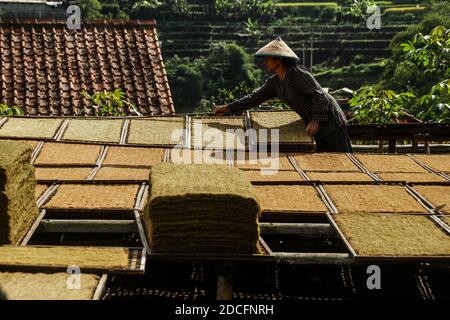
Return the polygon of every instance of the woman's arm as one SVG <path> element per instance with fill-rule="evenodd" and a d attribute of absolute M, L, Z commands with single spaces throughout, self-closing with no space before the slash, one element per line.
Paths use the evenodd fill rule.
<path fill-rule="evenodd" d="M 292 85 L 296 88 L 301 92 L 306 95 L 311 96 L 312 104 L 312 120 L 319 121 L 328 121 L 329 101 L 328 97 L 326 93 L 317 81 L 310 72 L 301 68 L 295 68 L 295 72 L 292 72 Z"/>
<path fill-rule="evenodd" d="M 262 86 L 250 94 L 240 99 L 228 104 L 227 106 L 229 110 L 234 113 L 246 110 L 255 107 L 264 102 L 271 99 L 275 98 L 276 94 L 273 85 L 272 78 L 268 78 Z"/>

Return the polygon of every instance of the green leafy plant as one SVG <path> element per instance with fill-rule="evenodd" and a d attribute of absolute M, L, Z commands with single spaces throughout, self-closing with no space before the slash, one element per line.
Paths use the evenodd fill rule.
<path fill-rule="evenodd" d="M 132 9 L 137 11 L 141 10 L 156 9 L 162 6 L 162 2 L 158 0 L 143 0 L 145 1 L 140 1 L 135 3 L 132 8 Z"/>
<path fill-rule="evenodd" d="M 359 123 L 360 124 L 366 124 L 381 123 L 379 124 L 394 123 L 397 118 L 398 119 L 400 115 L 415 97 L 412 93 L 407 92 L 403 93 L 397 93 L 391 90 L 378 90 L 372 87 L 363 87 L 355 92 L 349 102 L 353 112 L 353 116 L 350 121 Z"/>
<path fill-rule="evenodd" d="M 254 20 L 249 17 L 245 23 L 245 32 L 252 37 L 254 37 L 258 40 L 262 33 L 260 30 L 260 27 L 257 20 Z"/>
<path fill-rule="evenodd" d="M 432 86 L 428 93 L 422 96 L 419 100 L 418 105 L 420 108 L 417 118 L 427 121 L 446 122 L 450 121 L 449 115 L 450 95 L 449 79 L 450 75 L 450 29 L 447 29 L 443 26 L 437 26 L 427 35 L 420 33 L 416 34 L 411 40 L 401 44 L 404 54 L 405 59 L 414 65 L 420 78 L 430 78 L 430 76 L 439 79 L 438 83 Z"/>
<path fill-rule="evenodd" d="M 249 87 L 245 82 L 241 82 L 235 87 L 231 89 L 219 89 L 217 95 L 212 98 L 213 102 L 218 105 L 227 104 L 232 102 L 247 95 L 253 91 L 253 88 Z"/>
<path fill-rule="evenodd" d="M 450 122 L 450 79 L 446 79 L 433 86 L 428 94 L 421 97 L 420 104 L 424 109 L 416 116 L 421 120 L 437 122 Z"/>
<path fill-rule="evenodd" d="M 216 0 L 216 8 L 217 12 L 221 15 L 225 15 L 229 14 L 234 15 L 238 17 L 271 17 L 275 15 L 277 11 L 277 7 L 274 5 L 279 1 L 273 0 Z"/>
<path fill-rule="evenodd" d="M 126 100 L 126 94 L 121 89 L 117 89 L 112 92 L 99 92 L 91 95 L 86 92 L 82 92 L 81 95 L 91 102 L 95 111 L 95 116 L 126 116 L 126 112 L 124 111 L 124 107 L 127 106 L 131 109 L 131 111 L 137 115 L 141 116 L 141 114 L 137 111 L 136 107 L 127 101 Z"/>
<path fill-rule="evenodd" d="M 18 116 L 23 115 L 23 112 L 20 107 L 13 105 L 15 106 L 9 106 L 5 104 L 0 104 L 0 115 L 13 116 Z"/>
<path fill-rule="evenodd" d="M 430 72 L 437 72 L 444 78 L 450 76 L 450 29 L 447 29 L 443 26 L 437 26 L 432 30 L 430 34 L 426 35 L 419 33 L 414 36 L 412 40 L 406 42 L 399 45 L 403 48 L 406 58 L 421 67 L 425 69 L 425 73 Z"/>

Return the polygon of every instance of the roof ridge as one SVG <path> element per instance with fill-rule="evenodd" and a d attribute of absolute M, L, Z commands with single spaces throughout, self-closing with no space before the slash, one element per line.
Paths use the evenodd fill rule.
<path fill-rule="evenodd" d="M 107 26 L 111 25 L 115 26 L 119 25 L 126 26 L 156 26 L 156 20 L 154 19 L 125 20 L 124 19 L 97 19 L 93 20 L 83 20 L 82 25 L 89 25 L 87 26 L 98 25 Z M 57 24 L 66 24 L 66 20 L 62 19 L 36 19 L 3 19 L 2 22 L 3 25 L 8 24 L 17 24 L 21 25 L 28 24 L 36 25 Z"/>

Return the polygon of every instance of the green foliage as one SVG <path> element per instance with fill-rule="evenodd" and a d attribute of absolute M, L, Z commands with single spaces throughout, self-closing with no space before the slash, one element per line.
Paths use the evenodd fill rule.
<path fill-rule="evenodd" d="M 317 69 L 315 76 L 317 80 L 323 87 L 327 87 L 331 90 L 336 90 L 343 87 L 347 87 L 352 89 L 356 89 L 362 86 L 370 85 L 374 85 L 379 81 L 384 68 L 382 62 L 373 62 L 375 63 L 357 64 L 350 64 L 350 65 L 337 68 L 333 68 L 327 65 Z"/>
<path fill-rule="evenodd" d="M 428 94 L 423 96 L 420 100 L 420 104 L 424 109 L 418 113 L 417 117 L 422 120 L 426 121 L 439 122 L 450 122 L 450 80 L 446 79 L 433 86 Z"/>
<path fill-rule="evenodd" d="M 151 10 L 157 9 L 161 7 L 163 3 L 161 1 L 157 0 L 145 0 L 143 1 L 139 1 L 134 4 L 132 8 L 134 11 Z"/>
<path fill-rule="evenodd" d="M 95 116 L 117 116 L 121 117 L 126 116 L 126 112 L 123 110 L 126 106 L 130 107 L 132 111 L 138 115 L 140 115 L 134 106 L 130 103 L 126 101 L 126 94 L 121 89 L 117 89 L 112 92 L 99 92 L 91 95 L 86 92 L 81 92 L 82 96 L 89 100 L 93 105 L 94 110 L 95 108 Z"/>
<path fill-rule="evenodd" d="M 255 67 L 251 56 L 245 52 L 243 48 L 233 43 L 228 43 L 221 42 L 217 43 L 212 43 L 208 57 L 194 59 L 174 57 L 167 60 L 165 64 L 176 110 L 180 113 L 188 113 L 193 111 L 197 107 L 204 111 L 212 108 L 214 97 L 225 96 L 220 90 L 235 90 L 232 88 L 254 87 L 260 82 L 261 76 L 261 71 Z"/>
<path fill-rule="evenodd" d="M 349 102 L 353 112 L 353 118 L 349 121 L 354 121 L 360 124 L 366 124 L 381 123 L 379 124 L 393 123 L 399 117 L 401 113 L 411 102 L 411 101 L 415 96 L 411 93 L 397 93 L 391 90 L 378 90 L 372 87 L 363 87 L 355 92 Z"/>
<path fill-rule="evenodd" d="M 254 86 L 260 81 L 261 75 L 261 70 L 257 69 L 253 63 L 252 56 L 246 53 L 244 49 L 234 43 L 216 42 L 218 43 L 212 43 L 208 57 L 204 61 L 204 63 L 201 67 L 201 72 L 205 81 L 204 92 L 207 97 L 215 95 L 221 88 L 232 88 L 238 86 L 241 82 L 245 82 L 249 86 Z"/>
<path fill-rule="evenodd" d="M 344 3 L 350 6 L 348 9 L 351 15 L 355 17 L 363 17 L 365 16 L 367 12 L 367 8 L 372 6 L 375 5 L 375 1 L 371 0 L 349 0 Z"/>
<path fill-rule="evenodd" d="M 97 19 L 102 18 L 104 17 L 102 13 L 101 12 L 102 6 L 99 0 L 79 0 L 77 3 L 81 10 L 82 15 L 82 19 Z"/>
<path fill-rule="evenodd" d="M 285 103 L 278 98 L 276 98 L 272 100 L 272 102 L 268 105 L 270 105 L 270 109 L 281 110 L 286 110 L 291 109 L 290 106 Z"/>
<path fill-rule="evenodd" d="M 433 29 L 429 35 L 424 35 L 421 33 L 416 34 L 413 39 L 405 43 L 401 44 L 401 46 L 406 54 L 406 58 L 417 65 L 419 67 L 425 69 L 425 73 L 432 72 L 436 72 L 444 78 L 450 75 L 450 27 L 448 30 L 443 26 L 438 26 Z"/>
<path fill-rule="evenodd" d="M 23 115 L 23 112 L 20 107 L 13 105 L 15 106 L 9 106 L 5 104 L 0 104 L 0 115 L 11 116 L 18 116 Z"/>
<path fill-rule="evenodd" d="M 275 0 L 216 0 L 216 9 L 218 14 L 224 16 L 228 15 L 232 15 L 237 16 L 242 18 L 255 17 L 270 17 L 274 16 L 277 12 L 277 7 L 274 5 L 278 2 Z"/>
<path fill-rule="evenodd" d="M 245 27 L 245 32 L 252 37 L 256 38 L 258 41 L 263 32 L 260 29 L 260 27 L 257 20 L 253 20 L 249 17 L 244 23 Z"/>
<path fill-rule="evenodd" d="M 391 54 L 390 60 L 385 69 L 383 76 L 384 81 L 381 84 L 386 88 L 393 88 L 400 91 L 407 90 L 411 87 L 413 87 L 421 93 L 429 91 L 432 84 L 438 82 L 439 80 L 430 82 L 430 79 L 424 78 L 414 80 L 406 85 L 397 79 L 397 75 L 403 75 L 403 71 L 396 70 L 399 68 L 407 71 L 404 64 L 401 63 L 404 61 L 404 52 L 401 44 L 411 40 L 418 33 L 427 34 L 431 32 L 435 27 L 440 25 L 450 29 L 450 3 L 445 1 L 434 1 L 430 3 L 430 10 L 426 13 L 418 24 L 412 24 L 404 31 L 400 32 L 392 39 L 390 44 Z"/>
<path fill-rule="evenodd" d="M 178 113 L 184 113 L 189 112 L 199 103 L 202 98 L 204 82 L 199 66 L 200 59 L 194 62 L 187 58 L 181 58 L 175 55 L 173 58 L 166 60 L 166 69 L 172 94 L 172 97 Z"/>
<path fill-rule="evenodd" d="M 219 89 L 217 95 L 212 98 L 212 101 L 217 105 L 221 105 L 230 103 L 244 96 L 249 94 L 253 91 L 254 87 L 250 87 L 244 82 L 242 82 L 238 84 L 238 85 L 231 89 Z"/>

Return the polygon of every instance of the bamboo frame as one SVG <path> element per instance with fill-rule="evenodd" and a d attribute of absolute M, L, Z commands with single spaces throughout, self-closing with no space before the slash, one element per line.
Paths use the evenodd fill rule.
<path fill-rule="evenodd" d="M 7 117 L 1 117 L 0 120 L 0 128 L 7 122 L 9 118 Z"/>
<path fill-rule="evenodd" d="M 38 208 L 41 208 L 56 191 L 59 185 L 57 183 L 53 183 L 37 200 L 37 204 Z"/>
<path fill-rule="evenodd" d="M 309 177 L 307 175 L 300 167 L 291 154 L 287 153 L 287 156 L 288 160 L 294 168 L 300 175 L 305 181 L 310 181 Z"/>
<path fill-rule="evenodd" d="M 92 300 L 100 300 L 104 293 L 106 286 L 106 285 L 108 278 L 108 274 L 103 274 L 100 279 L 96 289 L 93 296 Z"/>
<path fill-rule="evenodd" d="M 55 134 L 53 138 L 54 141 L 61 141 L 62 137 L 66 130 L 68 126 L 70 119 L 64 119 Z"/>
<path fill-rule="evenodd" d="M 405 185 L 404 187 L 406 191 L 418 201 L 428 212 L 432 214 L 435 213 L 435 209 L 433 205 L 427 200 L 416 190 L 415 190 L 408 185 Z"/>
<path fill-rule="evenodd" d="M 184 133 L 183 146 L 190 149 L 192 144 L 191 125 L 192 125 L 191 121 L 191 117 L 189 115 L 185 115 L 184 120 Z"/>
<path fill-rule="evenodd" d="M 46 214 L 46 210 L 44 209 L 42 210 L 41 210 L 39 215 L 38 217 L 28 231 L 20 243 L 21 246 L 26 246 L 31 239 L 34 234 L 37 230 L 42 220 L 45 216 Z"/>
<path fill-rule="evenodd" d="M 44 144 L 44 141 L 39 141 L 31 156 L 31 164 L 35 165 L 34 164 L 42 149 Z"/>
<path fill-rule="evenodd" d="M 332 226 L 343 242 L 351 256 L 354 258 L 358 255 L 357 254 L 356 252 L 341 230 L 340 229 L 336 222 L 334 220 L 331 214 L 327 214 L 327 217 L 330 224 Z"/>
<path fill-rule="evenodd" d="M 125 145 L 127 140 L 130 123 L 130 119 L 125 119 L 125 120 L 122 127 L 121 135 L 119 143 L 121 145 Z"/>
<path fill-rule="evenodd" d="M 263 234 L 285 234 L 308 235 L 335 235 L 334 231 L 330 225 L 321 223 L 259 223 L 260 231 Z"/>
<path fill-rule="evenodd" d="M 282 264 L 290 264 L 301 265 L 310 264 L 333 265 L 349 265 L 354 263 L 354 258 L 350 255 L 346 253 L 293 253 L 277 252 L 273 254 L 277 263 Z"/>

